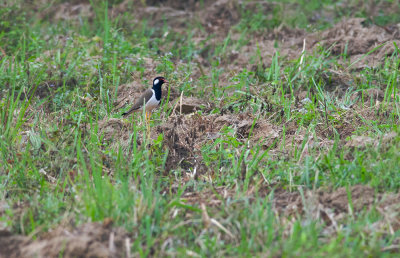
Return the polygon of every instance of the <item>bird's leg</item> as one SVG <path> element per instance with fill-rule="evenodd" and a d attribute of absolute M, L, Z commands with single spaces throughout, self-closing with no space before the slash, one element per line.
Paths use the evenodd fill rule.
<path fill-rule="evenodd" d="M 145 114 L 145 118 L 146 130 L 148 127 L 148 113 L 146 110 Z"/>
<path fill-rule="evenodd" d="M 150 135 L 150 119 L 151 113 L 146 111 L 146 119 L 147 131 L 149 137 Z"/>

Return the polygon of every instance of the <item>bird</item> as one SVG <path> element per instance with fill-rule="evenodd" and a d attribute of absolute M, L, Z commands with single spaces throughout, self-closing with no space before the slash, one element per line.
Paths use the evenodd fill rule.
<path fill-rule="evenodd" d="M 144 106 L 144 108 L 146 113 L 146 118 L 151 115 L 152 110 L 159 106 L 160 102 L 161 102 L 162 92 L 161 86 L 165 83 L 169 83 L 168 82 L 164 77 L 158 76 L 153 79 L 153 87 L 151 88 L 146 90 L 136 101 L 130 109 L 126 112 L 122 114 L 122 116 L 126 116 L 134 112 L 142 111 Z"/>

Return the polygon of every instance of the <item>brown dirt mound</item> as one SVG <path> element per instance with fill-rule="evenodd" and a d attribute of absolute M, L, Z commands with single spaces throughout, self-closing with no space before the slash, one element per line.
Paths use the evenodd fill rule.
<path fill-rule="evenodd" d="M 60 227 L 54 230 L 41 237 L 37 240 L 33 240 L 29 237 L 14 235 L 7 231 L 0 231 L 0 257 L 6 257 L 10 258 L 17 257 L 104 257 L 127 257 L 126 253 L 127 243 L 129 243 L 129 238 L 126 232 L 120 228 L 112 228 L 110 223 L 88 223 L 72 229 Z"/>
<path fill-rule="evenodd" d="M 347 54 L 350 55 L 364 54 L 373 47 L 375 47 L 389 40 L 398 39 L 400 36 L 400 30 L 396 29 L 392 32 L 387 31 L 385 28 L 375 25 L 368 26 L 364 18 L 350 18 L 339 23 L 332 28 L 322 32 L 320 36 L 321 40 L 318 42 L 326 47 L 332 47 L 331 49 L 333 54 L 338 55 L 345 52 L 346 46 L 347 44 Z"/>
<path fill-rule="evenodd" d="M 318 194 L 318 199 L 320 203 L 329 208 L 333 209 L 336 213 L 347 212 L 349 211 L 349 202 L 350 204 L 349 196 L 350 194 L 354 211 L 358 212 L 366 208 L 370 208 L 370 207 L 378 196 L 375 194 L 375 190 L 371 187 L 367 186 L 358 185 L 349 188 L 348 190 L 344 187 L 338 189 L 332 193 L 328 193 L 324 191 L 320 190 Z"/>
<path fill-rule="evenodd" d="M 77 21 L 81 18 L 85 18 L 91 21 L 95 17 L 95 13 L 89 1 L 70 1 L 65 3 L 55 4 L 46 8 L 40 9 L 40 17 L 43 18 L 48 17 L 51 19 L 58 21 L 60 20 L 65 21 Z M 36 5 L 31 6 L 35 9 L 39 9 Z"/>
<path fill-rule="evenodd" d="M 326 231 L 338 229 L 339 223 L 343 223 L 349 214 L 356 217 L 360 212 L 368 211 L 374 208 L 384 216 L 384 220 L 372 225 L 378 229 L 389 227 L 392 233 L 400 228 L 400 220 L 397 218 L 400 213 L 400 194 L 386 193 L 377 193 L 372 187 L 360 185 L 356 185 L 348 188 L 343 187 L 333 191 L 329 191 L 322 189 L 315 191 L 305 190 L 303 198 L 299 191 L 295 191 L 291 192 L 280 188 L 274 189 L 270 186 L 263 187 L 259 189 L 250 189 L 247 193 L 247 197 L 252 201 L 270 195 L 271 207 L 285 218 L 289 215 L 305 214 L 314 219 L 320 219 L 328 226 Z M 225 187 L 220 187 L 208 190 L 201 192 L 195 192 L 187 191 L 182 196 L 182 201 L 188 204 L 200 207 L 203 204 L 208 207 L 218 207 L 224 202 L 235 198 L 238 192 L 234 189 L 228 189 Z M 255 199 L 256 192 L 258 193 Z"/>
<path fill-rule="evenodd" d="M 353 212 L 359 212 L 363 210 L 372 208 L 374 203 L 381 200 L 383 195 L 376 193 L 372 187 L 360 185 L 349 187 L 348 191 L 345 187 L 338 188 L 337 190 L 331 192 L 323 189 L 320 189 L 315 192 L 308 190 L 304 191 L 304 200 L 298 191 L 292 192 L 288 192 L 287 190 L 279 189 L 274 190 L 273 199 L 274 206 L 278 211 L 292 214 L 299 213 L 309 212 L 310 209 L 316 212 L 316 208 L 328 209 L 332 212 L 337 215 L 350 212 L 349 209 L 349 199 L 348 197 L 350 194 L 351 198 Z M 262 192 L 266 195 L 270 194 L 272 189 L 262 189 Z"/>
<path fill-rule="evenodd" d="M 265 149 L 269 147 L 280 134 L 281 129 L 262 119 L 257 120 L 252 131 L 254 118 L 252 114 L 226 115 L 205 115 L 193 114 L 184 116 L 172 116 L 164 123 L 153 129 L 152 134 L 152 138 L 156 138 L 159 134 L 164 133 L 164 144 L 169 148 L 169 155 L 167 161 L 167 171 L 174 168 L 178 165 L 184 168 L 196 167 L 200 162 L 196 157 L 200 158 L 201 148 L 206 143 L 222 136 L 221 130 L 226 126 L 230 126 L 234 131 L 234 136 L 241 141 L 250 140 L 250 144 L 254 144 L 260 142 Z"/>
<path fill-rule="evenodd" d="M 369 145 L 372 146 L 376 147 L 380 144 L 391 144 L 392 141 L 397 137 L 397 133 L 395 132 L 390 132 L 383 135 L 378 139 L 367 136 L 353 136 L 349 139 L 345 145 L 346 147 L 353 148 L 364 148 Z"/>
<path fill-rule="evenodd" d="M 366 20 L 362 18 L 350 18 L 339 23 L 332 28 L 322 32 L 315 33 L 311 38 L 315 37 L 315 41 L 311 44 L 314 47 L 320 44 L 326 48 L 331 48 L 332 54 L 339 55 L 346 52 L 349 57 L 350 55 L 350 63 L 357 62 L 351 67 L 356 68 L 373 67 L 379 64 L 385 57 L 390 55 L 395 51 L 394 42 L 398 45 L 400 42 L 400 26 L 395 26 L 390 29 L 374 25 L 367 25 Z M 386 44 L 364 58 L 363 57 L 365 54 L 382 44 Z"/>
<path fill-rule="evenodd" d="M 100 135 L 103 135 L 104 137 L 103 139 L 108 142 L 114 140 L 112 139 L 117 139 L 121 143 L 127 142 L 129 137 L 130 130 L 129 129 L 129 123 L 126 122 L 121 119 L 113 118 L 108 119 L 108 118 L 102 119 L 104 120 L 99 121 L 99 129 Z"/>
<path fill-rule="evenodd" d="M 162 6 L 169 7 L 180 10 L 190 10 L 192 11 L 200 8 L 204 6 L 208 6 L 214 2 L 215 1 L 207 0 L 202 1 L 194 0 L 181 1 L 173 0 L 146 0 L 145 3 L 149 6 Z"/>
<path fill-rule="evenodd" d="M 176 112 L 176 113 L 183 114 L 189 114 L 194 112 L 203 108 L 209 108 L 210 104 L 200 99 L 192 97 L 182 97 L 182 101 L 180 97 L 175 99 L 175 104 L 174 108 Z"/>

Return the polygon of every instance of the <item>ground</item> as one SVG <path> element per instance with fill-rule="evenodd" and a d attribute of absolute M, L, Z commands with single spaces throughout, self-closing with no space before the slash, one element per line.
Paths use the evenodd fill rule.
<path fill-rule="evenodd" d="M 0 243 L 0 257 L 125 257 L 148 256 L 314 256 L 342 257 L 363 255 L 372 256 L 395 256 L 400 250 L 400 190 L 399 81 L 400 5 L 395 1 L 242 1 L 233 0 L 205 1 L 44 1 L 17 1 L 1 4 L 0 19 L 0 133 Z M 163 102 L 152 115 L 149 127 L 145 125 L 143 112 L 125 118 L 120 116 L 151 83 L 155 76 L 165 76 L 170 83 L 163 88 Z"/>

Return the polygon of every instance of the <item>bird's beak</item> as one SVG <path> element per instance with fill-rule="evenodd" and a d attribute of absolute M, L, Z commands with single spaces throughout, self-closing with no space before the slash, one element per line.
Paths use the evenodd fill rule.
<path fill-rule="evenodd" d="M 169 82 L 165 79 L 164 78 L 163 82 L 168 84 Z"/>

